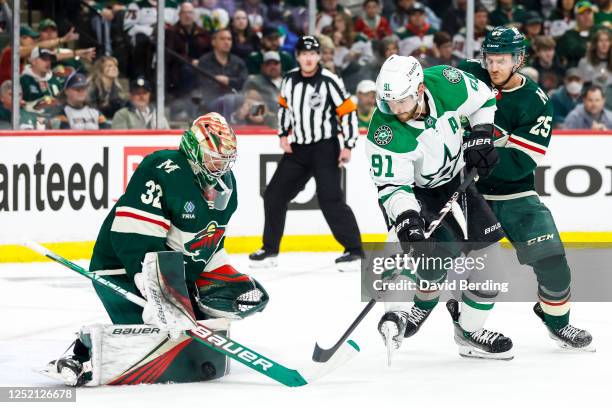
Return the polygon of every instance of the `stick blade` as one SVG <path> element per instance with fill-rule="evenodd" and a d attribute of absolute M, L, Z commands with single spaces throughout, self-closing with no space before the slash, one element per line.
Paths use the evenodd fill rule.
<path fill-rule="evenodd" d="M 333 347 L 329 349 L 322 349 L 316 342 L 314 349 L 312 359 L 315 362 L 324 363 L 328 361 L 336 352 L 342 345 L 342 343 L 338 344 Z"/>
<path fill-rule="evenodd" d="M 331 350 L 326 350 L 319 347 L 318 349 L 323 353 L 323 357 L 327 357 L 327 360 L 323 361 L 319 361 L 315 360 L 315 356 L 313 353 L 313 360 L 316 362 L 305 376 L 306 380 L 310 383 L 328 374 L 346 363 L 358 354 L 360 350 L 359 346 L 352 340 L 348 340 L 335 348 L 338 352 L 331 353 L 328 357 L 325 353 Z M 315 352 L 316 353 L 318 345 L 315 345 Z"/>

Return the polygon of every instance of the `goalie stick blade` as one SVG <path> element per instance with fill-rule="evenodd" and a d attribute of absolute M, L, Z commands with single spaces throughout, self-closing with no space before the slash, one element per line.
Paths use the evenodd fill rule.
<path fill-rule="evenodd" d="M 341 346 L 326 362 L 315 362 L 310 370 L 311 372 L 305 374 L 306 380 L 310 383 L 328 374 L 346 363 L 358 354 L 360 350 L 359 346 L 352 340 L 349 340 L 344 343 Z"/>

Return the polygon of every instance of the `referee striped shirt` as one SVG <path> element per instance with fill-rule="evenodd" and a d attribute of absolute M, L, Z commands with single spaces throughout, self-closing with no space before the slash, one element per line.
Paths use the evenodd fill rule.
<path fill-rule="evenodd" d="M 345 147 L 354 148 L 358 134 L 357 107 L 346 90 L 341 79 L 327 69 L 320 67 L 318 72 L 310 77 L 302 77 L 299 67 L 288 72 L 283 79 L 280 90 L 278 119 L 279 125 L 279 136 L 288 136 L 292 130 L 292 142 L 299 144 L 309 144 L 334 137 L 342 133 Z"/>

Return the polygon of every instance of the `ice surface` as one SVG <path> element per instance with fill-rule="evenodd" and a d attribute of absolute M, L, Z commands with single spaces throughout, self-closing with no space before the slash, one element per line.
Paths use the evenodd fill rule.
<path fill-rule="evenodd" d="M 450 318 L 444 307 L 438 307 L 418 334 L 403 343 L 390 368 L 386 367 L 386 352 L 375 328 L 383 308 L 378 304 L 352 336 L 363 350 L 355 359 L 318 382 L 299 389 L 288 389 L 234 362 L 230 376 L 211 383 L 84 388 L 78 389 L 76 406 L 91 408 L 98 407 L 171 406 L 226 407 L 230 408 L 339 406 L 362 407 L 366 406 L 437 407 L 508 407 L 546 405 L 554 408 L 582 406 L 589 401 L 596 406 L 608 405 L 607 381 L 610 377 L 612 358 L 612 316 L 609 303 L 575 303 L 572 312 L 572 324 L 592 331 L 597 353 L 582 353 L 563 351 L 555 346 L 527 303 L 500 304 L 493 309 L 487 328 L 501 331 L 514 340 L 515 359 L 509 362 L 476 360 L 461 358 L 453 341 Z M 288 367 L 299 368 L 308 365 L 315 341 L 327 348 L 338 338 L 364 305 L 360 302 L 359 275 L 355 273 L 338 273 L 333 267 L 334 253 L 290 253 L 280 255 L 278 268 L 267 270 L 249 270 L 246 255 L 232 256 L 235 267 L 254 276 L 266 287 L 272 299 L 264 312 L 232 326 L 232 337 Z M 3 319 L 0 334 L 0 385 L 31 386 L 51 386 L 54 382 L 32 371 L 61 354 L 73 339 L 73 335 L 82 324 L 109 321 L 88 280 L 55 263 L 0 264 L 0 315 Z"/>

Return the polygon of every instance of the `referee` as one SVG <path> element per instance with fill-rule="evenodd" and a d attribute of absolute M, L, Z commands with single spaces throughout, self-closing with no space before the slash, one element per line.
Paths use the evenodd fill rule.
<path fill-rule="evenodd" d="M 249 255 L 252 267 L 263 267 L 276 266 L 280 242 L 284 228 L 288 204 L 304 187 L 312 175 L 316 179 L 318 203 L 335 238 L 345 249 L 344 254 L 335 260 L 337 268 L 341 271 L 358 269 L 362 253 L 360 234 L 354 214 L 344 200 L 341 188 L 341 168 L 351 159 L 351 151 L 358 137 L 356 106 L 345 89 L 342 80 L 320 65 L 320 44 L 314 36 L 302 36 L 296 45 L 296 57 L 299 67 L 289 71 L 283 79 L 280 91 L 278 112 L 280 145 L 284 152 L 283 156 L 264 194 L 265 221 L 263 239 L 263 248 Z M 344 139 L 344 147 L 340 147 L 338 136 L 341 131 Z"/>

